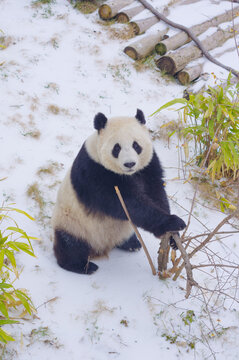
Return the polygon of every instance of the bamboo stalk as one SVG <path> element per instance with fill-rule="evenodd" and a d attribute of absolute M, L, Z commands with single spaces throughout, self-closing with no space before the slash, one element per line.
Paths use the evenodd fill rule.
<path fill-rule="evenodd" d="M 117 14 L 116 19 L 119 23 L 125 23 L 129 22 L 132 18 L 141 12 L 145 9 L 143 5 L 140 5 L 135 7 L 123 10 Z"/>
<path fill-rule="evenodd" d="M 158 68 L 167 73 L 173 75 L 181 70 L 190 62 L 202 56 L 202 52 L 196 45 L 191 45 L 178 50 L 174 52 L 170 53 L 166 56 L 163 56 L 159 58 L 156 58 L 155 62 Z M 223 43 L 234 35 L 234 31 L 239 31 L 239 24 L 237 24 L 232 32 L 231 26 L 224 30 L 220 29 L 218 30 L 210 36 L 209 36 L 201 42 L 204 48 L 208 51 L 222 45 Z"/>
<path fill-rule="evenodd" d="M 116 193 L 119 199 L 125 213 L 128 219 L 136 234 L 144 250 L 151 268 L 153 276 L 154 275 L 156 275 L 156 271 L 151 258 L 143 240 L 137 228 L 132 221 L 129 214 L 124 201 L 121 194 L 119 189 L 118 186 L 114 186 Z"/>
<path fill-rule="evenodd" d="M 100 6 L 99 11 L 99 16 L 104 20 L 108 20 L 116 16 L 118 12 L 118 11 L 131 4 L 135 0 L 113 0 Z"/>
<path fill-rule="evenodd" d="M 143 33 L 158 22 L 159 21 L 157 17 L 156 16 L 152 16 L 146 19 L 139 20 L 132 22 L 129 23 L 129 24 L 132 28 L 136 36 Z"/>
<path fill-rule="evenodd" d="M 145 36 L 144 38 L 137 40 L 139 41 L 134 42 L 125 48 L 124 51 L 128 56 L 135 60 L 138 60 L 143 58 L 153 52 L 155 44 L 156 43 L 165 36 L 168 30 L 169 29 L 165 29 L 161 31 L 160 31 L 156 34 Z"/>
<path fill-rule="evenodd" d="M 179 32 L 179 33 L 162 41 L 161 41 L 155 45 L 155 50 L 160 56 L 165 55 L 168 51 L 177 49 L 178 48 L 191 41 L 190 37 L 187 33 L 183 32 Z M 195 37 L 201 34 L 211 27 L 215 27 L 224 22 L 229 21 L 230 21 L 237 16 L 237 12 L 239 11 L 239 6 L 234 8 L 233 12 L 230 10 L 213 18 L 202 23 L 191 27 L 189 30 L 194 33 Z"/>

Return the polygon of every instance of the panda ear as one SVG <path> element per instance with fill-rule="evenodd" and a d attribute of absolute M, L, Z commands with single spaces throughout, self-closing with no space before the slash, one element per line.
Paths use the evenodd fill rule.
<path fill-rule="evenodd" d="M 141 124 L 145 124 L 146 122 L 144 115 L 142 111 L 143 110 L 137 109 L 137 112 L 135 117 Z"/>
<path fill-rule="evenodd" d="M 98 113 L 94 118 L 94 128 L 99 131 L 104 128 L 107 122 L 107 120 L 106 116 L 102 113 Z"/>

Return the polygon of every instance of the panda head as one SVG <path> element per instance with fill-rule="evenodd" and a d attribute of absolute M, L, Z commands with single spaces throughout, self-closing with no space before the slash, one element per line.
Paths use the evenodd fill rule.
<path fill-rule="evenodd" d="M 149 133 L 145 125 L 145 118 L 143 112 L 138 109 L 135 117 L 118 117 L 107 119 L 105 115 L 101 113 L 97 114 L 94 119 L 94 126 L 97 131 L 94 139 L 95 143 L 95 150 L 97 153 L 97 159 L 99 163 L 109 170 L 121 175 L 131 175 L 141 170 L 149 164 L 153 154 L 153 149 Z"/>

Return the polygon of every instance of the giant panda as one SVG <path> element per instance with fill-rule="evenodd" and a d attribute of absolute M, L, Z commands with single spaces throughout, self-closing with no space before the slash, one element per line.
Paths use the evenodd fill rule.
<path fill-rule="evenodd" d="M 167 232 L 176 232 L 182 230 L 186 226 L 183 220 L 175 215 L 171 215 L 167 196 L 165 190 L 163 178 L 163 171 L 157 155 L 153 148 L 149 133 L 145 125 L 145 118 L 142 110 L 137 110 L 136 117 L 116 117 L 108 119 L 103 113 L 98 113 L 94 119 L 95 132 L 87 138 L 66 175 L 59 189 L 52 219 L 54 234 L 54 251 L 58 264 L 64 269 L 82 274 L 92 274 L 98 269 L 97 265 L 89 260 L 95 257 L 105 255 L 115 247 L 125 250 L 132 251 L 139 250 L 141 246 L 124 212 L 116 194 L 114 186 L 118 186 L 132 220 L 135 225 L 153 234 L 158 237 Z"/>

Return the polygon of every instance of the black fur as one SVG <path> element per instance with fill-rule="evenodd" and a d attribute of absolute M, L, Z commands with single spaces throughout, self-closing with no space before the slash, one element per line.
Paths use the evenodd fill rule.
<path fill-rule="evenodd" d="M 60 230 L 55 230 L 55 242 L 54 249 L 55 255 L 57 259 L 58 264 L 63 268 L 70 271 L 82 274 L 91 274 L 97 270 L 98 266 L 90 261 L 89 263 L 89 258 L 92 252 L 92 250 L 89 245 L 85 242 L 75 237 L 64 231 Z"/>
<path fill-rule="evenodd" d="M 141 244 L 137 238 L 135 234 L 134 234 L 130 237 L 131 238 L 127 240 L 122 244 L 116 247 L 122 250 L 128 251 L 132 252 L 140 250 L 142 246 L 141 245 Z"/>
<path fill-rule="evenodd" d="M 107 122 L 107 120 L 106 116 L 102 113 L 97 113 L 99 114 L 95 115 L 94 120 L 94 128 L 100 132 L 100 130 L 104 128 Z"/>
<path fill-rule="evenodd" d="M 71 172 L 71 178 L 72 184 L 80 201 L 84 204 L 89 212 L 95 212 L 102 213 L 117 219 L 127 220 L 126 216 L 119 201 L 115 191 L 114 186 L 118 186 L 127 207 L 132 220 L 136 226 L 140 227 L 152 233 L 157 237 L 168 231 L 177 231 L 182 230 L 186 226 L 183 220 L 175 215 L 170 215 L 169 205 L 162 178 L 162 168 L 155 152 L 150 163 L 142 170 L 132 175 L 119 175 L 108 170 L 90 158 L 84 144 L 73 164 Z"/>
<path fill-rule="evenodd" d="M 137 109 L 136 118 L 140 123 L 144 125 L 146 122 L 144 115 L 142 111 L 143 110 Z"/>
<path fill-rule="evenodd" d="M 121 150 L 121 146 L 117 143 L 116 143 L 113 148 L 112 151 L 112 155 L 116 158 L 118 158 L 119 154 Z"/>
<path fill-rule="evenodd" d="M 175 250 L 179 249 L 178 248 L 178 247 L 175 240 L 174 241 L 173 235 L 173 233 L 170 237 L 170 241 L 168 242 L 170 242 L 170 246 Z M 177 234 L 178 235 L 179 235 L 178 231 Z"/>

